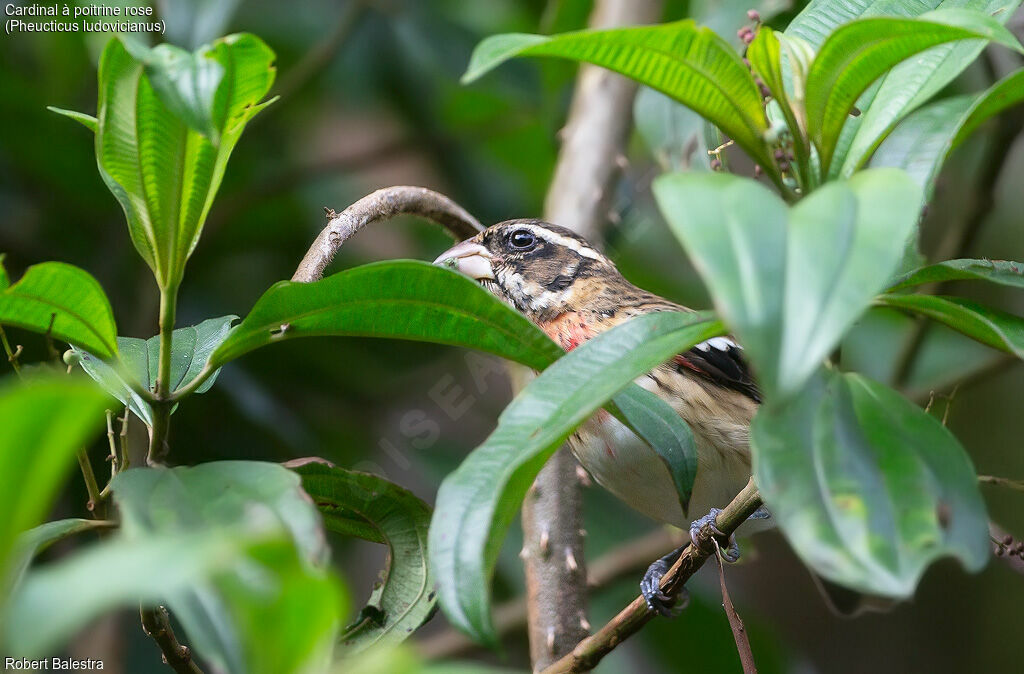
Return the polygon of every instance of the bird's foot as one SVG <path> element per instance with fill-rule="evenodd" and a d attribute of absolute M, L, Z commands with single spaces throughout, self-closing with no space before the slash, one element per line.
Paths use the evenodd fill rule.
<path fill-rule="evenodd" d="M 699 534 L 701 530 L 706 526 L 710 527 L 712 533 L 719 538 L 724 539 L 726 538 L 724 534 L 716 525 L 716 519 L 721 510 L 717 508 L 712 508 L 708 514 L 694 521 L 691 525 L 689 530 L 691 539 L 694 545 L 701 549 Z M 723 560 L 730 563 L 735 563 L 740 558 L 740 552 L 738 544 L 734 536 L 730 535 L 728 538 L 728 544 L 726 548 L 721 550 L 721 555 Z"/>
<path fill-rule="evenodd" d="M 689 599 L 685 587 L 676 598 L 663 592 L 660 587 L 660 582 L 662 578 L 679 558 L 687 546 L 684 545 L 652 563 L 647 570 L 640 584 L 641 593 L 644 598 L 649 610 L 654 611 L 665 617 L 676 617 L 688 603 Z"/>

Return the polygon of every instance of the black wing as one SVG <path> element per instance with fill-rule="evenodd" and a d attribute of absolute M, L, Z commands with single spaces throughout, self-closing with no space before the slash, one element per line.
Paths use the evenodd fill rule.
<path fill-rule="evenodd" d="M 707 380 L 725 388 L 734 390 L 760 403 L 761 397 L 758 387 L 747 364 L 742 355 L 742 348 L 729 337 L 716 337 L 696 345 L 688 351 L 675 357 L 674 361 L 680 370 L 695 373 Z"/>

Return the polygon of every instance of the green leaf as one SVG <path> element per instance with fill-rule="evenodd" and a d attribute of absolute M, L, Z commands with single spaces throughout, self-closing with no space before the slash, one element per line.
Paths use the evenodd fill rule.
<path fill-rule="evenodd" d="M 806 129 L 800 123 L 792 106 L 784 83 L 779 36 L 766 26 L 758 28 L 757 35 L 748 47 L 746 56 L 751 65 L 752 70 L 764 83 L 772 95 L 790 131 L 794 146 L 794 153 L 800 161 L 801 171 L 810 159 L 809 149 L 806 145 L 805 138 Z"/>
<path fill-rule="evenodd" d="M 872 158 L 871 166 L 890 166 L 904 169 L 923 186 L 929 200 L 934 191 L 935 183 L 946 157 L 968 137 L 977 127 L 993 116 L 1024 101 L 1024 70 L 1017 70 L 994 84 L 984 92 L 941 100 L 917 111 L 902 121 L 880 146 Z"/>
<path fill-rule="evenodd" d="M 24 531 L 36 526 L 49 510 L 61 481 L 74 463 L 72 458 L 77 450 L 89 442 L 101 427 L 107 397 L 93 385 L 84 381 L 62 378 L 27 379 L 23 384 L 7 380 L 0 387 L 0 417 L 3 427 L 0 437 L 0 586 L 6 586 L 15 538 Z M 0 599 L 8 593 L 2 591 Z"/>
<path fill-rule="evenodd" d="M 9 287 L 10 283 L 9 277 L 5 267 L 3 263 L 6 256 L 6 253 L 0 253 L 0 291 L 4 291 Z"/>
<path fill-rule="evenodd" d="M 650 446 L 663 461 L 674 482 L 683 512 L 687 511 L 697 470 L 697 450 L 692 430 L 675 409 L 657 395 L 632 383 L 613 397 L 613 402 L 629 424 L 630 428 Z"/>
<path fill-rule="evenodd" d="M 894 68 L 880 79 L 877 88 L 871 92 L 870 103 L 861 98 L 862 114 L 857 120 L 848 150 L 836 157 L 840 176 L 848 176 L 863 166 L 896 125 L 910 113 L 938 93 L 973 61 L 985 47 L 986 42 L 981 40 L 968 40 L 933 47 Z M 935 4 L 937 9 L 972 9 L 984 13 L 1004 25 L 1020 4 L 1020 0 L 946 0 Z"/>
<path fill-rule="evenodd" d="M 498 355 L 540 370 L 561 356 L 563 351 L 528 320 L 469 279 L 450 270 L 417 261 L 389 261 L 370 264 L 338 273 L 314 283 L 279 282 L 269 289 L 211 357 L 211 363 L 220 366 L 258 347 L 296 337 L 334 335 L 398 338 L 470 347 Z"/>
<path fill-rule="evenodd" d="M 256 36 L 241 34 L 226 37 L 200 50 L 190 66 L 171 49 L 161 51 L 163 58 L 153 58 L 145 64 L 132 57 L 121 41 L 113 38 L 104 50 L 99 67 L 99 104 L 96 154 L 101 176 L 124 210 L 134 245 L 153 271 L 161 288 L 174 288 L 180 283 L 186 262 L 199 239 L 204 222 L 224 174 L 227 161 L 247 122 L 266 104 L 259 104 L 274 80 L 273 52 Z M 205 128 L 210 121 L 213 141 L 189 125 Z M 219 80 L 211 75 L 217 67 L 225 73 Z M 194 92 L 187 89 L 192 83 L 199 88 Z M 199 58 L 204 65 L 193 67 Z"/>
<path fill-rule="evenodd" d="M 285 664 L 286 658 L 304 658 L 323 648 L 325 633 L 335 631 L 340 607 L 337 590 L 322 570 L 329 553 L 315 506 L 301 489 L 299 476 L 278 464 L 221 460 L 190 468 L 132 470 L 118 475 L 113 482 L 113 494 L 122 514 L 124 536 L 139 541 L 188 533 L 199 536 L 212 529 L 254 533 L 270 530 L 286 533 L 293 544 L 282 549 L 266 549 L 256 562 L 273 575 L 264 579 L 243 564 L 204 583 L 174 592 L 170 604 L 184 627 L 191 645 L 219 668 L 234 672 L 261 672 L 296 671 L 297 663 Z M 272 630 L 287 620 L 292 622 L 278 634 Z M 271 593 L 267 606 L 259 595 Z M 289 595 L 294 584 L 297 595 Z"/>
<path fill-rule="evenodd" d="M 788 395 L 797 392 L 894 273 L 918 218 L 921 201 L 920 189 L 900 170 L 872 170 L 859 173 L 848 181 L 828 183 L 788 210 L 780 198 L 755 181 L 725 174 L 667 174 L 656 179 L 653 190 L 663 213 L 708 286 L 720 315 L 738 336 L 757 371 L 759 382 L 766 395 Z"/>
<path fill-rule="evenodd" d="M 342 654 L 350 656 L 374 646 L 392 646 L 403 641 L 429 617 L 434 607 L 436 598 L 427 561 L 427 533 L 430 521 L 430 507 L 406 489 L 375 475 L 351 471 L 317 463 L 310 463 L 293 469 L 302 477 L 302 485 L 324 515 L 327 527 L 332 528 L 333 515 L 341 513 L 343 520 L 357 518 L 376 532 L 372 540 L 386 543 L 389 550 L 387 565 L 356 622 L 345 630 L 341 636 Z M 349 527 L 341 527 L 342 533 L 354 533 Z"/>
<path fill-rule="evenodd" d="M 199 534 L 181 533 L 135 539 L 120 536 L 101 542 L 63 560 L 29 572 L 12 596 L 5 638 L 6 651 L 32 657 L 51 652 L 98 616 L 120 607 L 137 607 L 140 602 L 149 605 L 166 604 L 179 616 L 179 597 L 241 566 L 264 581 L 260 589 L 265 596 L 273 593 L 274 571 L 248 558 L 264 547 L 291 550 L 290 543 L 279 537 L 243 535 L 238 531 L 210 530 Z M 226 671 L 239 672 L 248 670 L 233 669 Z"/>
<path fill-rule="evenodd" d="M 96 279 L 82 269 L 61 262 L 49 262 L 30 266 L 18 282 L 0 291 L 0 324 L 8 324 L 41 333 L 46 333 L 96 354 L 99 358 L 110 359 L 117 355 L 116 327 L 110 302 Z"/>
<path fill-rule="evenodd" d="M 511 34 L 492 36 L 481 42 L 474 51 L 463 79 L 464 83 L 471 82 L 511 58 L 518 56 L 552 56 L 590 63 L 613 70 L 664 93 L 695 111 L 712 122 L 763 166 L 772 166 L 771 156 L 762 136 L 768 127 L 759 90 L 742 60 L 730 44 L 707 28 L 698 28 L 691 19 L 661 25 L 574 32 L 548 37 L 539 35 Z"/>
<path fill-rule="evenodd" d="M 215 146 L 219 144 L 219 130 L 214 119 L 214 97 L 226 70 L 215 58 L 213 45 L 203 45 L 195 52 L 190 52 L 170 44 L 160 44 L 153 48 L 133 39 L 122 38 L 123 45 L 133 57 L 144 65 L 146 76 L 160 100 L 175 116 L 193 129 L 202 134 Z"/>
<path fill-rule="evenodd" d="M 703 340 L 722 334 L 722 326 L 704 314 L 665 312 L 639 316 L 595 337 L 565 355 L 528 384 L 500 415 L 497 428 L 440 486 L 429 534 L 430 565 L 437 579 L 439 601 L 452 624 L 478 640 L 494 644 L 495 636 L 490 617 L 490 580 L 501 543 L 533 479 L 550 456 L 577 426 L 632 380 Z"/>
<path fill-rule="evenodd" d="M 75 518 L 71 518 L 43 523 L 24 532 L 17 537 L 15 545 L 14 562 L 12 566 L 12 571 L 9 575 L 13 584 L 17 584 L 33 558 L 54 543 L 65 538 L 81 532 L 114 527 L 116 523 L 111 521 Z"/>
<path fill-rule="evenodd" d="M 128 536 L 136 536 L 159 531 L 189 530 L 216 525 L 236 525 L 257 522 L 262 526 L 271 521 L 288 532 L 309 564 L 316 566 L 325 564 L 329 553 L 323 533 L 319 514 L 302 490 L 300 478 L 286 468 L 274 463 L 251 461 L 215 461 L 192 467 L 178 467 L 167 469 L 141 469 L 122 472 L 113 479 L 112 489 L 123 519 L 122 527 Z"/>
<path fill-rule="evenodd" d="M 767 402 L 754 418 L 751 431 L 755 479 L 765 503 L 795 551 L 815 572 L 833 581 L 870 594 L 895 597 L 909 597 L 928 563 L 942 556 L 955 556 L 972 572 L 981 569 L 989 556 L 987 518 L 971 462 L 956 438 L 935 419 L 888 388 L 857 375 L 821 370 L 799 395 L 784 402 Z"/>
<path fill-rule="evenodd" d="M 807 78 L 806 104 L 808 132 L 820 155 L 822 176 L 827 176 L 841 131 L 858 98 L 877 79 L 900 62 L 931 47 L 960 40 L 981 39 L 994 41 L 1019 51 L 1024 51 L 1018 41 L 999 22 L 980 12 L 955 9 L 944 9 L 925 14 L 917 19 L 886 17 L 860 19 L 841 26 L 823 44 L 811 65 Z"/>
<path fill-rule="evenodd" d="M 53 106 L 47 106 L 47 110 L 77 121 L 92 132 L 96 134 L 98 122 L 96 118 L 87 114 L 75 111 L 60 108 Z"/>
<path fill-rule="evenodd" d="M 964 280 L 982 280 L 1006 286 L 1024 289 L 1024 264 L 1012 261 L 979 259 L 955 259 L 934 264 L 914 270 L 895 280 L 888 290 L 890 292 L 924 284 Z"/>
<path fill-rule="evenodd" d="M 877 304 L 919 314 L 937 321 L 979 342 L 1024 359 L 1024 319 L 1002 311 L 990 308 L 962 298 L 925 295 L 901 295 L 888 294 L 877 297 Z"/>
<path fill-rule="evenodd" d="M 121 362 L 111 365 L 84 351 L 78 350 L 82 369 L 106 390 L 128 407 L 148 425 L 152 425 L 152 410 L 150 404 L 135 391 L 139 388 L 154 392 L 159 368 L 159 335 L 146 339 L 117 337 Z M 171 391 L 176 391 L 189 384 L 202 372 L 212 353 L 224 340 L 237 316 L 231 315 L 206 320 L 197 325 L 177 329 L 172 332 L 171 361 Z M 194 393 L 204 393 L 212 387 L 219 373 L 218 368 L 196 389 Z"/>

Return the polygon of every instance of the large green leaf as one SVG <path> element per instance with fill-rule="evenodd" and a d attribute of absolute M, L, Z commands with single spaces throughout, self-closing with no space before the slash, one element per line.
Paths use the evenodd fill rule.
<path fill-rule="evenodd" d="M 8 380 L 0 384 L 0 417 L 2 428 L 0 435 L 0 591 L 0 597 L 5 596 L 9 561 L 16 536 L 38 524 L 50 508 L 60 483 L 74 463 L 73 456 L 101 427 L 108 397 L 90 382 L 63 378 L 30 379 L 23 383 Z"/>
<path fill-rule="evenodd" d="M 909 597 L 927 564 L 947 554 L 959 558 L 968 570 L 978 571 L 989 557 L 987 518 L 971 462 L 956 438 L 935 419 L 890 389 L 860 376 L 827 369 L 819 372 L 799 395 L 786 401 L 766 403 L 755 417 L 751 431 L 755 478 L 764 501 L 798 555 L 813 569 L 826 578 L 867 593 L 896 597 Z"/>
<path fill-rule="evenodd" d="M 980 259 L 955 259 L 934 264 L 911 271 L 895 280 L 889 288 L 889 292 L 925 284 L 964 280 L 981 280 L 1016 288 L 1024 289 L 1024 263 L 1012 261 Z"/>
<path fill-rule="evenodd" d="M 662 25 L 573 32 L 549 37 L 523 34 L 508 34 L 489 37 L 477 45 L 462 81 L 470 82 L 509 59 L 518 56 L 551 56 L 592 63 L 618 72 L 666 94 L 710 120 L 763 166 L 770 167 L 773 162 L 762 135 L 768 128 L 760 93 L 747 68 L 731 45 L 707 28 L 699 28 L 691 19 Z"/>
<path fill-rule="evenodd" d="M 323 571 L 328 552 L 317 509 L 301 489 L 299 476 L 277 464 L 240 461 L 220 461 L 189 468 L 130 470 L 115 477 L 112 491 L 122 513 L 124 537 L 139 541 L 188 533 L 199 536 L 210 530 L 227 529 L 241 532 L 278 531 L 287 533 L 293 545 L 265 550 L 252 562 L 264 567 L 280 585 L 268 594 L 267 579 L 261 579 L 244 563 L 203 583 L 174 591 L 168 599 L 195 649 L 221 669 L 233 672 L 278 672 L 302 671 L 298 666 L 322 647 L 326 634 L 334 632 L 341 607 L 333 582 Z M 292 620 L 280 634 L 274 633 L 270 625 L 279 625 Z M 298 594 L 290 596 L 292 585 Z"/>
<path fill-rule="evenodd" d="M 915 227 L 921 204 L 920 189 L 900 170 L 870 170 L 858 174 L 848 181 L 827 184 L 790 209 L 774 194 L 755 181 L 725 174 L 666 174 L 655 181 L 654 190 L 659 206 L 709 287 L 719 313 L 741 341 L 759 375 L 759 382 L 767 395 L 795 393 L 827 357 L 856 318 L 869 306 L 874 295 L 883 289 L 899 263 L 906 243 Z"/>
<path fill-rule="evenodd" d="M 160 286 L 168 289 L 180 283 L 185 263 L 199 239 L 201 229 L 224 174 L 227 161 L 247 122 L 266 104 L 259 104 L 274 80 L 273 52 L 256 36 L 241 34 L 223 38 L 186 59 L 172 48 L 136 52 L 147 59 L 145 63 L 133 57 L 119 39 L 112 39 L 104 50 L 99 67 L 99 97 L 96 154 L 101 176 L 124 210 L 134 244 L 153 271 Z M 206 137 L 192 126 L 204 129 Z"/>
<path fill-rule="evenodd" d="M 345 534 L 360 533 L 346 524 L 357 519 L 374 531 L 369 540 L 386 543 L 389 550 L 387 566 L 356 621 L 341 634 L 342 654 L 353 655 L 375 645 L 394 645 L 404 640 L 427 619 L 433 610 L 436 598 L 427 560 L 427 533 L 430 521 L 430 507 L 409 491 L 376 475 L 351 471 L 319 463 L 309 463 L 293 469 L 302 477 L 302 485 L 324 515 L 326 526 L 333 529 L 332 523 L 341 524 L 338 529 Z"/>
<path fill-rule="evenodd" d="M 539 370 L 544 368 L 563 354 L 561 349 L 523 316 L 505 305 L 473 281 L 450 270 L 417 261 L 390 261 L 370 264 L 344 271 L 313 283 L 280 282 L 271 287 L 257 302 L 251 311 L 213 354 L 210 362 L 217 367 L 260 346 L 296 337 L 332 335 L 387 337 L 465 346 L 496 354 Z"/>
<path fill-rule="evenodd" d="M 120 354 L 120 362 L 115 364 L 106 363 L 85 351 L 79 350 L 79 361 L 83 369 L 104 388 L 129 408 L 148 425 L 152 426 L 152 407 L 137 391 L 140 387 L 154 393 L 158 374 L 160 338 L 155 336 L 148 339 L 118 337 L 117 342 Z M 230 315 L 204 321 L 197 325 L 177 329 L 172 332 L 170 390 L 174 392 L 190 383 L 203 371 L 211 354 L 224 340 L 237 316 Z M 194 392 L 203 394 L 212 387 L 220 369 L 210 374 Z"/>
<path fill-rule="evenodd" d="M 940 322 L 979 342 L 1024 359 L 1024 318 L 995 309 L 961 298 L 914 294 L 910 295 L 886 294 L 877 298 L 878 304 L 919 314 Z"/>
<path fill-rule="evenodd" d="M 668 312 L 640 316 L 595 337 L 565 355 L 528 384 L 500 415 L 497 428 L 440 486 L 429 535 L 430 565 L 437 579 L 440 603 L 452 624 L 479 640 L 494 643 L 495 637 L 490 616 L 490 580 L 501 543 L 533 479 L 550 456 L 579 424 L 631 381 L 693 345 L 723 332 L 722 326 L 705 315 Z"/>
<path fill-rule="evenodd" d="M 977 39 L 992 40 L 1019 51 L 1024 50 L 1011 33 L 996 20 L 980 12 L 957 9 L 943 9 L 928 13 L 917 19 L 886 17 L 860 19 L 841 26 L 822 45 L 808 72 L 806 102 L 808 133 L 819 153 L 822 175 L 827 177 L 840 134 L 858 98 L 877 79 L 900 62 L 931 47 L 960 40 Z"/>
<path fill-rule="evenodd" d="M 906 115 L 926 102 L 944 87 L 976 58 L 987 42 L 981 40 L 968 40 L 933 47 L 919 54 L 913 59 L 896 66 L 879 81 L 877 89 L 872 92 L 871 102 L 856 123 L 856 131 L 844 156 L 836 157 L 842 167 L 834 166 L 841 175 L 848 176 L 865 164 L 873 152 L 893 129 Z M 972 9 L 990 16 L 1000 23 L 1005 23 L 1020 4 L 1020 0 L 947 0 L 936 3 L 936 9 Z"/>
<path fill-rule="evenodd" d="M 917 111 L 902 121 L 878 148 L 871 160 L 871 166 L 890 166 L 904 169 L 923 186 L 929 199 L 932 195 L 937 177 L 946 157 L 957 147 L 981 124 L 993 116 L 1010 107 L 1024 102 L 1024 68 L 1008 75 L 983 92 L 941 100 Z"/>
<path fill-rule="evenodd" d="M 60 262 L 47 262 L 29 267 L 19 282 L 0 290 L 0 324 L 8 324 L 53 336 L 85 349 L 104 359 L 110 359 L 117 354 L 116 327 L 110 302 L 96 279 L 80 268 Z"/>
<path fill-rule="evenodd" d="M 104 520 L 73 518 L 46 522 L 24 532 L 17 537 L 10 574 L 11 582 L 17 584 L 33 558 L 51 545 L 58 541 L 75 534 L 94 530 L 110 528 L 117 525 L 114 521 Z"/>

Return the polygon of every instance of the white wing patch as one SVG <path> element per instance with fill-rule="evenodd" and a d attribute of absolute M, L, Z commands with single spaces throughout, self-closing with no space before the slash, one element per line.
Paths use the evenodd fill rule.
<path fill-rule="evenodd" d="M 712 348 L 721 351 L 726 352 L 731 348 L 741 349 L 742 347 L 729 337 L 718 336 L 696 344 L 694 348 L 707 352 Z"/>

